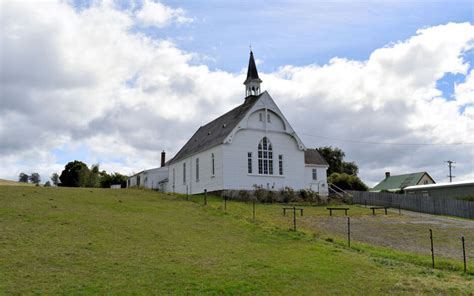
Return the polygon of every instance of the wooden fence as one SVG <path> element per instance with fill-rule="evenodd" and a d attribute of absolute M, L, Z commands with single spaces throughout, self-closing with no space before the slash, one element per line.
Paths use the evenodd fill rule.
<path fill-rule="evenodd" d="M 473 219 L 474 217 L 474 202 L 463 200 L 459 200 L 450 198 L 428 197 L 420 195 L 410 194 L 395 194 L 397 193 L 351 191 L 346 191 L 352 195 L 352 202 L 358 204 L 376 205 L 381 206 L 386 206 L 419 212 L 440 215 L 447 215 Z"/>

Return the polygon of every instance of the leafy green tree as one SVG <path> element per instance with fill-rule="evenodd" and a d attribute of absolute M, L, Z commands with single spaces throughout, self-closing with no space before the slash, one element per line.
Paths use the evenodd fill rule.
<path fill-rule="evenodd" d="M 50 178 L 52 182 L 55 186 L 58 186 L 59 182 L 60 184 L 59 175 L 57 173 L 53 173 Z"/>
<path fill-rule="evenodd" d="M 345 154 L 340 148 L 329 146 L 322 147 L 316 149 L 319 151 L 319 152 L 329 164 L 328 175 L 335 173 L 345 173 L 345 174 L 357 176 L 358 170 L 358 166 L 353 162 L 345 162 L 344 160 Z"/>
<path fill-rule="evenodd" d="M 328 178 L 328 182 L 329 182 L 344 190 L 368 191 L 368 186 L 361 181 L 357 176 L 344 173 L 332 173 Z"/>
<path fill-rule="evenodd" d="M 88 176 L 86 177 L 87 181 L 86 182 L 85 187 L 99 187 L 100 183 L 99 164 L 95 164 L 91 166 Z"/>
<path fill-rule="evenodd" d="M 60 186 L 71 187 L 85 187 L 87 183 L 89 174 L 89 169 L 86 164 L 80 161 L 75 160 L 66 164 L 65 168 L 62 172 L 59 178 L 60 182 L 61 182 Z"/>
<path fill-rule="evenodd" d="M 120 184 L 122 188 L 125 188 L 128 177 L 119 173 L 116 172 L 110 175 L 103 171 L 101 173 L 100 184 L 101 188 L 110 188 L 111 185 Z"/>
<path fill-rule="evenodd" d="M 29 176 L 26 174 L 22 172 L 22 173 L 19 174 L 19 182 L 28 183 L 29 179 Z"/>
<path fill-rule="evenodd" d="M 29 179 L 32 183 L 36 184 L 39 184 L 41 180 L 40 177 L 40 175 L 39 174 L 35 172 L 36 173 L 32 173 L 29 177 Z"/>
<path fill-rule="evenodd" d="M 45 182 L 44 187 L 51 187 L 51 183 L 52 182 L 49 181 Z"/>

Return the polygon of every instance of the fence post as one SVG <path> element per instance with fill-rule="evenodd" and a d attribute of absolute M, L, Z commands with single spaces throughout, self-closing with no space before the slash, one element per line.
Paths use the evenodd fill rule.
<path fill-rule="evenodd" d="M 347 217 L 347 221 L 348 233 L 347 232 L 348 238 L 348 246 L 350 249 L 350 241 L 351 243 L 350 234 L 350 217 Z"/>
<path fill-rule="evenodd" d="M 227 208 L 227 204 L 226 206 L 227 202 L 227 197 L 228 196 L 224 195 L 224 211 L 226 212 Z"/>
<path fill-rule="evenodd" d="M 188 201 L 188 186 L 186 186 L 186 201 Z"/>
<path fill-rule="evenodd" d="M 204 195 L 205 193 L 204 200 L 204 205 L 207 205 L 207 189 L 204 189 Z"/>
<path fill-rule="evenodd" d="M 462 243 L 463 258 L 464 268 L 464 273 L 468 272 L 467 271 L 466 259 L 465 248 L 465 241 L 464 236 L 461 237 Z"/>
<path fill-rule="evenodd" d="M 296 231 L 296 208 L 294 205 L 293 209 L 293 213 L 294 215 L 293 220 L 294 228 L 293 226 L 295 233 Z"/>
<path fill-rule="evenodd" d="M 255 222 L 255 200 L 253 200 L 253 219 Z"/>
<path fill-rule="evenodd" d="M 433 244 L 433 239 L 432 230 L 431 228 L 429 229 L 430 233 L 430 237 L 431 247 L 432 263 L 432 267 L 434 270 L 435 266 L 434 251 Z"/>

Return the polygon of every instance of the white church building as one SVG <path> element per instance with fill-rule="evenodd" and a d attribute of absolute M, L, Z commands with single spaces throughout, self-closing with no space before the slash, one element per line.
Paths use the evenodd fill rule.
<path fill-rule="evenodd" d="M 247 77 L 244 83 L 246 96 L 240 105 L 203 126 L 201 126 L 175 156 L 165 164 L 162 157 L 162 168 L 152 169 L 153 175 L 160 176 L 160 179 L 152 180 L 153 184 L 161 184 L 153 187 L 170 192 L 194 194 L 227 190 L 254 190 L 257 185 L 265 189 L 278 191 L 285 187 L 289 187 L 295 190 L 310 189 L 324 196 L 328 195 L 327 174 L 328 164 L 316 149 L 307 149 L 273 99 L 267 91 L 261 92 L 261 83 L 252 52 L 250 54 Z M 128 183 L 129 187 L 137 186 L 150 187 L 135 181 L 148 171 L 144 171 L 131 177 Z"/>

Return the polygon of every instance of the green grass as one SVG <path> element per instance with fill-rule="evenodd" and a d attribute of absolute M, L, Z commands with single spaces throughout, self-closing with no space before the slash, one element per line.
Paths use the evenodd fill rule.
<path fill-rule="evenodd" d="M 31 183 L 19 182 L 10 180 L 0 179 L 0 186 L 34 186 L 36 185 Z"/>
<path fill-rule="evenodd" d="M 0 186 L 0 294 L 73 294 L 78 295 L 101 294 L 280 294 L 346 295 L 417 294 L 473 294 L 472 276 L 446 270 L 434 270 L 393 257 L 389 258 L 362 250 L 352 249 L 314 237 L 308 233 L 288 231 L 289 225 L 285 219 L 274 223 L 263 218 L 267 215 L 272 218 L 271 206 L 257 205 L 258 219 L 255 223 L 243 208 L 247 204 L 234 202 L 228 204 L 234 208 L 242 207 L 242 213 L 228 214 L 219 209 L 218 200 L 210 200 L 210 206 L 204 207 L 198 203 L 186 202 L 184 198 L 139 190 L 83 189 Z"/>

